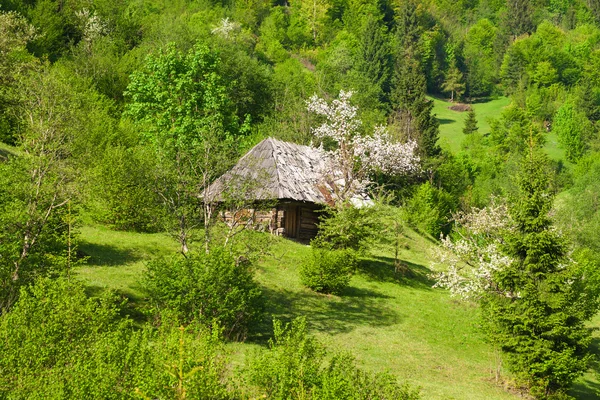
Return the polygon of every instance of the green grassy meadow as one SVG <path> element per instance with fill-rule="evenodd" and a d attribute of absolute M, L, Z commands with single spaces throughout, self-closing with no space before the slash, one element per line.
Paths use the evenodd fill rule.
<path fill-rule="evenodd" d="M 268 253 L 259 263 L 256 274 L 268 302 L 266 319 L 254 328 L 246 342 L 230 344 L 232 363 L 236 366 L 244 365 L 245 354 L 260 346 L 264 346 L 271 332 L 272 317 L 287 321 L 297 316 L 306 316 L 310 331 L 332 349 L 351 351 L 364 368 L 374 371 L 389 371 L 400 379 L 420 388 L 424 399 L 511 399 L 520 397 L 507 391 L 494 378 L 498 364 L 494 351 L 487 345 L 478 329 L 477 309 L 473 306 L 453 300 L 446 291 L 432 288 L 430 263 L 434 244 L 407 228 L 400 256 L 409 272 L 403 276 L 394 273 L 391 249 L 375 248 L 371 257 L 362 261 L 359 270 L 342 296 L 320 295 L 305 288 L 299 283 L 298 268 L 301 258 L 310 250 L 308 246 L 278 238 Z M 140 280 L 146 262 L 156 256 L 174 254 L 179 247 L 167 235 L 116 232 L 100 226 L 86 226 L 81 229 L 81 252 L 89 256 L 88 264 L 77 268 L 76 273 L 89 287 L 92 292 L 110 288 L 129 298 L 128 309 L 136 319 L 135 309 L 145 304 Z M 577 388 L 582 399 L 588 398 L 596 382 L 591 374 Z"/>
<path fill-rule="evenodd" d="M 454 154 L 459 153 L 462 149 L 462 144 L 465 137 L 462 131 L 464 126 L 464 122 L 467 116 L 467 112 L 454 111 L 448 108 L 454 104 L 441 98 L 430 97 L 434 104 L 433 112 L 440 123 L 440 134 L 439 143 L 443 149 L 447 150 Z M 510 104 L 510 99 L 506 97 L 501 97 L 471 104 L 475 111 L 478 123 L 479 132 L 485 135 L 490 132 L 490 120 L 499 117 L 503 109 Z M 558 142 L 557 135 L 553 132 L 549 132 L 545 134 L 545 143 L 543 147 L 549 158 L 555 161 L 565 160 L 565 152 Z"/>
<path fill-rule="evenodd" d="M 454 104 L 439 98 L 429 97 L 434 103 L 433 111 L 440 123 L 440 137 L 439 142 L 442 148 L 450 151 L 455 154 L 462 150 L 462 142 L 465 136 L 462 132 L 464 126 L 464 122 L 467 116 L 467 112 L 458 112 L 448 108 Z M 491 118 L 496 118 L 500 116 L 502 109 L 510 104 L 510 99 L 506 97 L 500 97 L 498 98 L 472 104 L 477 117 L 479 132 L 483 134 L 489 133 L 490 127 L 489 122 Z"/>

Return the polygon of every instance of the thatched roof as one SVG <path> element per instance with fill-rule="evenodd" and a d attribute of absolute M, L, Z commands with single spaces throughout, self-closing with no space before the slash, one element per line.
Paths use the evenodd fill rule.
<path fill-rule="evenodd" d="M 323 182 L 320 173 L 323 169 L 325 161 L 322 154 L 317 150 L 308 146 L 299 145 L 270 138 L 267 138 L 259 143 L 240 159 L 233 168 L 215 181 L 207 191 L 215 201 L 223 201 L 223 193 L 229 190 L 243 188 L 246 200 L 259 200 L 284 199 L 316 203 L 332 203 L 331 188 Z"/>

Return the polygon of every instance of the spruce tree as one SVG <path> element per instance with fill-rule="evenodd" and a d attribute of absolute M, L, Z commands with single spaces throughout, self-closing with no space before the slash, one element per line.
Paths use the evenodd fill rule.
<path fill-rule="evenodd" d="M 421 65 L 417 46 L 420 30 L 417 19 L 415 4 L 411 0 L 403 3 L 399 11 L 396 23 L 395 44 L 397 51 L 395 55 L 394 72 L 390 96 L 392 102 L 393 118 L 400 121 L 408 137 L 417 140 L 421 154 L 424 159 L 439 155 L 441 150 L 437 143 L 439 132 L 439 123 L 432 113 L 433 103 L 426 98 L 426 77 Z"/>
<path fill-rule="evenodd" d="M 476 115 L 473 109 L 471 109 L 468 113 L 463 130 L 463 133 L 466 135 L 474 133 L 478 131 Z"/>
<path fill-rule="evenodd" d="M 590 295 L 586 288 L 586 280 L 577 265 L 568 260 L 566 243 L 552 226 L 549 216 L 553 198 L 548 180 L 546 158 L 531 147 L 517 181 L 518 194 L 511 199 L 510 213 L 516 227 L 505 235 L 504 253 L 513 260 L 508 267 L 496 271 L 493 278 L 496 286 L 487 291 L 482 303 L 482 310 L 488 325 L 490 336 L 507 356 L 511 370 L 529 386 L 535 398 L 561 398 L 574 380 L 584 372 L 591 357 L 588 348 L 591 338 L 585 322 L 593 316 L 597 307 L 597 294 Z"/>
<path fill-rule="evenodd" d="M 357 66 L 356 67 L 363 79 L 367 80 L 369 84 L 375 87 L 380 101 L 386 101 L 390 89 L 391 61 L 391 55 L 389 45 L 386 39 L 385 30 L 386 28 L 378 21 L 374 17 L 370 17 L 367 22 L 364 30 L 362 36 L 358 54 Z"/>

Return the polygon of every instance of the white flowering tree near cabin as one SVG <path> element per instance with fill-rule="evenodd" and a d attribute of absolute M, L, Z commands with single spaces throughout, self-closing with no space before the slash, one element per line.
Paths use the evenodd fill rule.
<path fill-rule="evenodd" d="M 414 140 L 406 143 L 392 143 L 385 127 L 381 126 L 376 127 L 372 135 L 362 135 L 359 131 L 361 123 L 357 116 L 358 107 L 351 105 L 349 101 L 354 92 L 348 91 L 340 91 L 339 98 L 334 100 L 330 103 L 314 94 L 307 103 L 308 110 L 324 117 L 326 121 L 312 131 L 318 140 L 328 139 L 334 141 L 337 145 L 334 150 L 326 151 L 321 148 L 327 161 L 325 169 L 322 173 L 323 177 L 334 190 L 335 200 L 345 202 L 364 192 L 366 186 L 370 183 L 368 177 L 370 173 L 379 172 L 392 175 L 413 173 L 419 171 L 420 160 L 416 152 L 417 144 Z"/>
<path fill-rule="evenodd" d="M 497 292 L 498 288 L 493 279 L 493 273 L 507 267 L 513 262 L 511 258 L 501 253 L 500 248 L 503 243 L 503 233 L 516 229 L 505 204 L 499 204 L 493 199 L 490 206 L 480 209 L 475 208 L 469 213 L 459 213 L 454 216 L 456 226 L 455 230 L 456 238 L 452 239 L 448 236 L 441 238 L 441 245 L 436 254 L 438 261 L 433 267 L 438 270 L 437 265 L 443 265 L 445 270 L 434 275 L 436 282 L 434 286 L 448 289 L 452 296 L 456 296 L 466 300 L 476 300 L 485 292 Z M 501 293 L 506 297 L 518 297 L 518 293 Z"/>

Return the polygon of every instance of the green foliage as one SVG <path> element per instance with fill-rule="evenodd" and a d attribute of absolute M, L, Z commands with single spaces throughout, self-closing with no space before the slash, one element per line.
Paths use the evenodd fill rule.
<path fill-rule="evenodd" d="M 574 171 L 574 180 L 573 187 L 556 200 L 557 221 L 561 229 L 569 235 L 571 240 L 579 247 L 590 249 L 595 252 L 600 252 L 600 209 L 595 197 L 600 190 L 600 164 L 597 153 L 591 153 L 580 159 Z"/>
<path fill-rule="evenodd" d="M 451 212 L 455 210 L 457 199 L 442 189 L 434 187 L 431 183 L 427 182 L 420 185 L 406 204 L 406 219 L 409 224 L 424 233 L 430 234 L 434 237 L 439 237 L 441 233 L 448 233 L 451 228 Z"/>
<path fill-rule="evenodd" d="M 224 248 L 214 248 L 208 253 L 189 254 L 187 257 L 179 256 L 169 259 L 158 259 L 149 263 L 144 279 L 144 285 L 152 302 L 158 309 L 171 312 L 183 323 L 196 321 L 203 325 L 215 328 L 220 327 L 227 338 L 234 339 L 243 339 L 246 335 L 249 325 L 261 316 L 262 310 L 261 292 L 253 278 L 251 266 L 245 259 L 236 259 Z"/>
<path fill-rule="evenodd" d="M 304 260 L 300 266 L 300 275 L 301 281 L 304 285 L 317 292 L 325 293 L 340 294 L 349 283 L 352 275 L 357 266 L 357 258 L 354 251 L 347 249 L 336 250 L 332 249 L 313 247 L 310 255 Z"/>
<path fill-rule="evenodd" d="M 269 349 L 255 354 L 250 363 L 249 372 L 249 382 L 255 386 L 257 394 L 263 394 L 272 399 L 298 399 L 331 400 L 335 399 L 356 400 L 368 398 L 383 399 L 415 400 L 419 398 L 418 392 L 406 385 L 400 385 L 387 373 L 371 374 L 360 370 L 351 356 L 345 353 L 335 354 L 326 362 L 328 355 L 324 347 L 315 339 L 307 334 L 305 318 L 299 318 L 284 326 L 278 321 L 274 320 L 274 339 L 269 340 Z"/>
<path fill-rule="evenodd" d="M 344 204 L 334 209 L 328 210 L 319 223 L 319 232 L 317 236 L 311 243 L 314 246 L 323 248 L 340 249 L 348 249 L 360 252 L 364 251 L 380 236 L 382 228 L 382 224 L 379 207 L 356 207 Z"/>
<path fill-rule="evenodd" d="M 490 95 L 496 82 L 497 73 L 495 68 L 494 45 L 497 33 L 497 29 L 488 19 L 482 19 L 470 28 L 465 39 L 464 55 L 467 68 L 466 81 L 466 88 L 469 97 L 478 97 Z"/>
<path fill-rule="evenodd" d="M 163 212 L 157 193 L 151 190 L 156 167 L 155 161 L 147 150 L 140 146 L 129 148 L 122 146 L 108 147 L 92 171 L 86 202 L 94 220 L 108 225 L 119 230 L 132 230 L 142 232 L 156 232 L 163 227 Z"/>
<path fill-rule="evenodd" d="M 223 382 L 224 364 L 217 336 L 192 327 L 183 332 L 166 326 L 158 332 L 146 326 L 143 330 L 134 330 L 130 320 L 120 318 L 120 306 L 115 296 L 107 291 L 99 298 L 88 298 L 81 283 L 62 279 L 54 280 L 44 279 L 23 291 L 14 309 L 0 318 L 0 393 L 10 398 L 46 398 L 50 399 L 77 398 L 134 399 L 136 390 L 165 398 L 178 398 L 175 393 L 178 382 L 176 372 L 181 369 L 186 375 L 183 384 L 189 396 L 196 398 L 230 399 Z M 194 369 L 203 373 L 190 374 Z"/>
<path fill-rule="evenodd" d="M 475 116 L 475 112 L 472 108 L 468 113 L 463 129 L 463 132 L 465 135 L 474 133 L 478 131 L 476 115 Z"/>
<path fill-rule="evenodd" d="M 554 119 L 552 128 L 557 134 L 560 142 L 565 149 L 567 159 L 572 162 L 577 162 L 585 153 L 589 144 L 589 138 L 594 134 L 594 129 L 591 123 L 587 118 L 585 114 L 577 111 L 573 105 L 569 103 L 564 103 L 558 110 Z"/>
<path fill-rule="evenodd" d="M 591 356 L 588 349 L 591 339 L 590 332 L 584 324 L 593 316 L 598 306 L 598 293 L 591 293 L 582 267 L 567 260 L 567 248 L 564 240 L 551 226 L 551 221 L 548 216 L 552 199 L 544 166 L 545 160 L 532 150 L 525 160 L 517 182 L 519 190 L 516 196 L 511 202 L 510 213 L 516 224 L 516 230 L 505 235 L 506 246 L 504 252 L 514 260 L 508 267 L 495 271 L 493 279 L 497 286 L 496 290 L 489 290 L 483 302 L 483 311 L 492 340 L 507 354 L 510 368 L 529 386 L 532 394 L 537 398 L 551 398 L 564 394 L 574 380 L 586 370 Z"/>

